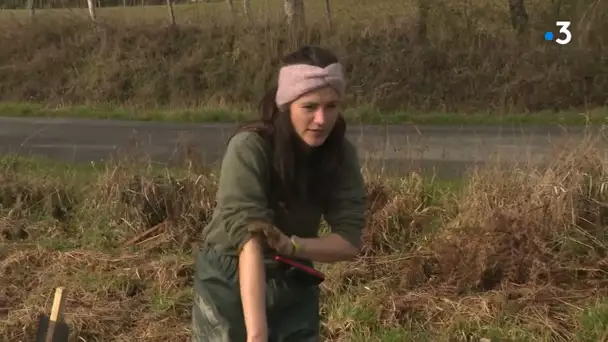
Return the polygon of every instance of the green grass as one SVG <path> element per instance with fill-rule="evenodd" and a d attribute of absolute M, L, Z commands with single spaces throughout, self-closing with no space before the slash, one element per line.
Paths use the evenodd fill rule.
<path fill-rule="evenodd" d="M 53 107 L 40 104 L 26 103 L 0 103 L 0 116 L 11 117 L 77 118 L 84 119 L 107 119 L 145 121 L 195 123 L 227 123 L 248 121 L 256 118 L 255 112 L 249 110 L 220 108 L 180 109 L 142 109 L 113 106 L 69 106 Z M 584 125 L 591 124 L 595 125 L 608 123 L 608 108 L 599 108 L 586 111 L 566 111 L 558 112 L 544 111 L 536 113 L 516 114 L 474 113 L 420 113 L 398 112 L 390 113 L 377 111 L 372 108 L 359 108 L 346 109 L 345 115 L 350 122 L 365 124 L 405 124 L 464 125 L 544 124 L 575 125 Z"/>
<path fill-rule="evenodd" d="M 576 333 L 577 337 L 582 341 L 594 342 L 595 341 L 608 341 L 608 299 L 605 299 L 597 301 L 591 301 L 590 305 L 587 308 L 583 309 L 579 317 L 583 329 Z"/>

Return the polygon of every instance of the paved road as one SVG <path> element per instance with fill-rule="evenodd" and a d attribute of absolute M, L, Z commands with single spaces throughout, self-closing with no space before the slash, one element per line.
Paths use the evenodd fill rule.
<path fill-rule="evenodd" d="M 507 126 L 498 127 L 484 126 L 425 126 L 417 127 L 410 125 L 389 126 L 349 125 L 348 136 L 359 146 L 361 159 L 375 169 L 381 168 L 389 174 L 397 174 L 410 170 L 418 170 L 422 172 L 436 172 L 439 176 L 450 177 L 458 176 L 467 168 L 474 164 L 491 160 L 497 156 L 503 161 L 542 163 L 547 160 L 552 152 L 577 143 L 583 138 L 583 130 L 579 128 L 562 128 L 555 126 L 533 126 L 529 127 Z M 226 140 L 235 128 L 235 124 L 190 124 L 63 119 L 0 118 L 0 153 L 12 153 L 42 155 L 62 160 L 79 162 L 103 160 L 123 149 L 137 143 L 139 151 L 150 155 L 154 161 L 170 163 L 177 159 L 180 144 L 189 143 L 197 146 L 204 161 L 213 165 L 220 160 Z"/>

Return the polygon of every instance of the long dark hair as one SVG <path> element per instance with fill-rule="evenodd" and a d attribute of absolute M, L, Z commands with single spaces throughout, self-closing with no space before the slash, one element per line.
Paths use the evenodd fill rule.
<path fill-rule="evenodd" d="M 261 135 L 269 144 L 272 150 L 272 161 L 270 185 L 270 195 L 274 200 L 282 202 L 287 209 L 296 200 L 313 200 L 323 206 L 327 204 L 328 198 L 337 179 L 344 153 L 343 149 L 346 127 L 345 119 L 340 115 L 328 137 L 321 146 L 313 148 L 311 152 L 304 153 L 301 142 L 294 129 L 289 114 L 279 110 L 274 102 L 277 90 L 276 84 L 266 92 L 259 105 L 260 118 L 255 122 L 243 125 L 234 134 L 245 131 L 254 131 Z M 338 58 L 330 51 L 316 46 L 306 46 L 286 56 L 282 61 L 282 65 L 305 64 L 322 67 L 338 62 Z"/>

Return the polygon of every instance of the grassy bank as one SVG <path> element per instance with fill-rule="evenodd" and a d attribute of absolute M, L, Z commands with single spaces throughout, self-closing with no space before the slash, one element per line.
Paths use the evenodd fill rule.
<path fill-rule="evenodd" d="M 574 110 L 557 112 L 547 111 L 525 114 L 498 114 L 489 112 L 481 113 L 437 113 L 425 112 L 421 113 L 411 112 L 384 112 L 371 108 L 360 107 L 347 109 L 344 114 L 348 122 L 359 124 L 435 124 L 442 125 L 481 124 L 488 125 L 519 124 L 599 125 L 608 123 L 608 107 L 597 108 L 589 111 L 578 111 Z M 203 122 L 212 123 L 241 122 L 256 119 L 258 115 L 254 110 L 244 110 L 225 108 L 151 109 L 141 109 L 125 107 L 99 106 L 53 106 L 31 103 L 0 103 L 0 116 L 11 117 L 32 117 L 106 119 L 165 122 Z"/>
<path fill-rule="evenodd" d="M 166 10 L 163 6 L 99 9 L 99 20 L 104 24 L 97 28 L 84 19 L 85 10 L 40 10 L 35 24 L 29 24 L 23 11 L 5 11 L 1 13 L 0 61 L 0 101 L 7 103 L 35 103 L 54 108 L 72 108 L 76 109 L 52 111 L 53 115 L 74 114 L 106 116 L 116 115 L 149 119 L 208 120 L 225 120 L 249 111 L 275 77 L 277 58 L 303 44 L 319 44 L 333 49 L 341 56 L 349 76 L 348 105 L 354 117 L 363 121 L 437 123 L 510 121 L 557 122 L 560 116 L 569 116 L 565 121 L 578 121 L 578 117 L 569 113 L 591 112 L 607 105 L 608 67 L 604 32 L 608 31 L 605 4 L 597 1 L 581 2 L 564 1 L 562 10 L 572 22 L 573 41 L 566 45 L 543 41 L 544 31 L 556 31 L 554 9 L 545 1 L 527 1 L 530 20 L 529 32 L 517 39 L 511 29 L 506 1 L 438 2 L 429 15 L 427 41 L 417 39 L 418 13 L 414 2 L 387 0 L 366 4 L 353 0 L 333 1 L 335 28 L 328 30 L 320 1 L 307 4 L 308 30 L 297 35 L 290 33 L 281 20 L 281 3 L 277 2 L 252 2 L 254 23 L 248 25 L 239 11 L 233 19 L 224 3 L 205 3 L 176 6 L 177 28 L 169 28 L 165 20 Z M 48 115 L 52 110 L 37 110 L 39 115 Z M 16 110 L 11 115 L 29 112 Z M 92 108 L 129 108 L 104 110 Z"/>
<path fill-rule="evenodd" d="M 409 174 L 394 180 L 366 176 L 369 202 L 363 252 L 357 261 L 322 267 L 329 277 L 323 288 L 323 338 L 328 341 L 475 341 L 482 337 L 500 340 L 551 341 L 604 341 L 608 336 L 608 271 L 606 217 L 608 162 L 590 141 L 565 152 L 544 170 L 524 166 L 503 170 L 489 167 L 473 172 L 460 182 L 446 182 Z M 67 319 L 75 334 L 87 340 L 135 341 L 184 341 L 189 335 L 193 267 L 192 247 L 201 241 L 200 231 L 211 213 L 216 183 L 215 174 L 194 162 L 183 168 L 165 170 L 129 156 L 105 165 L 65 165 L 47 161 L 5 157 L 0 162 L 0 335 L 12 340 L 32 340 L 38 311 L 49 309 L 53 286 L 66 286 L 69 291 Z M 142 237 L 143 232 L 157 225 L 157 229 Z"/>

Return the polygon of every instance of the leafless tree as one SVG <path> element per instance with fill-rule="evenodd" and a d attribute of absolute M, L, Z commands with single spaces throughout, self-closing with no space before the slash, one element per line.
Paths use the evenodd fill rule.
<path fill-rule="evenodd" d="M 288 25 L 293 28 L 301 28 L 305 27 L 305 13 L 303 0 L 284 0 L 284 9 Z"/>
<path fill-rule="evenodd" d="M 250 22 L 251 18 L 251 11 L 250 0 L 243 0 L 243 7 L 244 13 L 248 21 L 249 20 Z"/>
<path fill-rule="evenodd" d="M 226 2 L 229 8 L 230 13 L 233 15 L 234 15 L 234 7 L 233 0 L 226 0 Z"/>
<path fill-rule="evenodd" d="M 173 5 L 173 0 L 166 0 L 166 2 L 168 9 L 169 21 L 171 26 L 175 26 L 176 24 Z"/>
<path fill-rule="evenodd" d="M 508 0 L 512 26 L 515 31 L 516 31 L 519 36 L 526 32 L 528 26 L 528 22 L 529 18 L 525 7 L 524 0 Z"/>
<path fill-rule="evenodd" d="M 553 13 L 554 15 L 555 20 L 559 20 L 561 13 L 562 6 L 563 2 L 562 0 L 552 0 Z"/>
<path fill-rule="evenodd" d="M 330 0 L 325 0 L 325 9 L 328 25 L 330 30 L 332 30 L 333 26 L 332 14 Z"/>
<path fill-rule="evenodd" d="M 430 6 L 429 0 L 418 0 L 418 7 L 419 15 L 418 24 L 417 37 L 417 41 L 421 43 L 425 43 L 428 41 L 428 37 L 427 33 L 428 29 L 428 17 L 431 5 Z"/>
<path fill-rule="evenodd" d="M 87 0 L 89 15 L 92 21 L 96 21 L 96 9 L 95 0 Z"/>
<path fill-rule="evenodd" d="M 29 12 L 30 20 L 34 21 L 35 11 L 34 0 L 27 0 L 27 2 L 26 4 L 28 12 Z"/>

